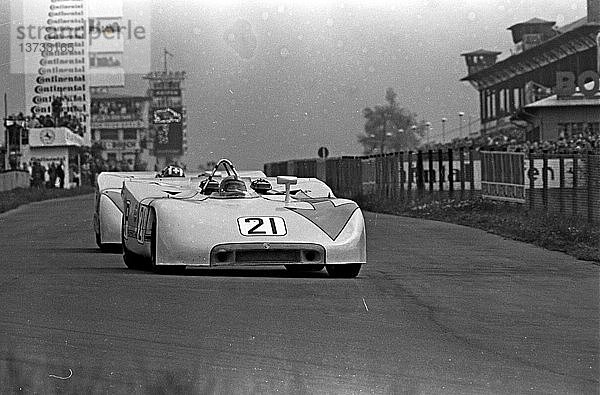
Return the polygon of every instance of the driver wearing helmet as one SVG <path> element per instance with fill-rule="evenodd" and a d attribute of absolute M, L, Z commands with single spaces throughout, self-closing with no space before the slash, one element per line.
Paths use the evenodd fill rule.
<path fill-rule="evenodd" d="M 156 177 L 160 178 L 175 177 L 185 177 L 184 170 L 180 167 L 172 165 L 168 165 L 170 166 L 165 167 L 161 172 L 156 175 Z"/>
<path fill-rule="evenodd" d="M 229 196 L 236 197 L 245 196 L 247 189 L 245 183 L 236 176 L 232 175 L 226 177 L 221 181 L 219 191 L 219 195 L 224 196 Z"/>

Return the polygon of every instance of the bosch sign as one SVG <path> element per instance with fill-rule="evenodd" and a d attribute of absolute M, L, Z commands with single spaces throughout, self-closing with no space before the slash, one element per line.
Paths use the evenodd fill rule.
<path fill-rule="evenodd" d="M 576 87 L 578 87 L 580 92 L 587 98 L 592 98 L 599 92 L 600 76 L 597 72 L 590 70 L 582 72 L 577 78 L 573 72 L 563 71 L 556 73 L 556 87 L 555 89 L 558 97 L 561 98 L 569 97 L 576 93 Z M 587 83 L 594 82 L 591 86 L 586 87 Z"/>

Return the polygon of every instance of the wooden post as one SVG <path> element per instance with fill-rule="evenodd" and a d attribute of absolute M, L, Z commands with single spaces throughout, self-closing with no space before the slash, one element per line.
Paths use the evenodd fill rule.
<path fill-rule="evenodd" d="M 534 168 L 534 161 L 533 154 L 529 153 L 529 172 L 528 170 L 529 181 L 530 186 L 529 201 L 530 209 L 533 209 L 534 205 L 534 195 L 535 181 L 533 177 L 534 173 L 533 174 Z"/>
<path fill-rule="evenodd" d="M 470 165 L 469 176 L 470 187 L 471 193 L 473 193 L 475 189 L 474 170 L 474 160 L 473 147 L 469 147 L 469 161 Z"/>
<path fill-rule="evenodd" d="M 428 178 L 429 184 L 429 190 L 432 194 L 433 193 L 434 185 L 434 178 L 433 157 L 433 152 L 432 150 L 428 150 L 428 166 L 429 174 Z"/>
<path fill-rule="evenodd" d="M 578 182 L 578 157 L 575 155 L 573 155 L 573 170 L 573 181 L 572 208 L 572 215 L 575 216 L 578 214 L 577 194 Z"/>
<path fill-rule="evenodd" d="M 409 151 L 407 155 L 408 168 L 407 177 L 407 193 L 410 195 L 412 191 L 413 172 L 412 169 L 412 151 Z"/>
<path fill-rule="evenodd" d="M 453 186 L 454 181 L 453 168 L 453 152 L 452 148 L 447 150 L 448 156 L 448 175 L 449 189 L 449 193 L 450 197 L 453 197 L 454 189 L 454 184 Z"/>
<path fill-rule="evenodd" d="M 438 152 L 438 173 L 439 191 L 442 192 L 444 188 L 443 184 L 444 180 L 443 163 L 443 153 L 441 149 L 439 149 Z"/>
<path fill-rule="evenodd" d="M 587 201 L 587 219 L 589 223 L 593 222 L 593 197 L 592 193 L 591 170 L 592 166 L 591 163 L 592 157 L 590 152 L 588 150 L 586 157 L 586 179 Z"/>
<path fill-rule="evenodd" d="M 563 214 L 565 209 L 564 204 L 564 194 L 565 180 L 564 157 L 561 155 L 559 159 L 559 211 L 562 215 Z"/>
<path fill-rule="evenodd" d="M 404 186 L 406 179 L 406 173 L 404 170 L 404 153 L 400 151 L 399 155 L 399 159 L 400 185 L 400 200 L 403 201 L 405 196 L 405 186 Z"/>
<path fill-rule="evenodd" d="M 542 155 L 543 164 L 542 167 L 542 183 L 543 181 L 542 197 L 544 209 L 545 210 L 547 211 L 548 207 L 548 164 L 547 151 L 544 151 Z"/>
<path fill-rule="evenodd" d="M 465 172 L 464 153 L 464 149 L 462 146 L 459 150 L 459 154 L 460 172 L 460 181 L 461 195 L 461 199 L 465 198 L 464 197 L 465 185 Z"/>
<path fill-rule="evenodd" d="M 417 153 L 417 172 L 416 179 L 417 189 L 419 192 L 419 194 L 422 194 L 425 188 L 424 187 L 424 172 L 423 157 L 422 152 L 420 149 Z"/>

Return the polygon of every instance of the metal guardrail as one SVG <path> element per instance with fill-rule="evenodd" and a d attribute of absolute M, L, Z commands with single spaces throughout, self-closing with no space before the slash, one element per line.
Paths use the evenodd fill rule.
<path fill-rule="evenodd" d="M 323 159 L 295 160 L 264 164 L 264 171 L 268 176 L 293 175 L 304 177 L 316 177 L 326 182 L 337 196 L 353 199 L 372 197 L 385 199 L 408 200 L 451 198 L 456 199 L 469 199 L 482 193 L 482 163 L 481 158 L 484 154 L 472 149 L 445 150 L 431 151 L 403 152 L 369 156 L 351 156 Z M 487 168 L 503 174 L 496 174 L 497 182 L 523 185 L 517 200 L 527 208 L 559 213 L 568 216 L 586 218 L 591 221 L 600 222 L 600 155 L 584 154 L 531 154 L 521 159 L 522 165 L 516 168 L 504 159 L 503 155 L 514 157 L 515 153 L 495 151 L 489 157 L 498 162 L 494 164 L 487 163 Z M 485 192 L 488 196 L 495 191 L 488 187 Z"/>

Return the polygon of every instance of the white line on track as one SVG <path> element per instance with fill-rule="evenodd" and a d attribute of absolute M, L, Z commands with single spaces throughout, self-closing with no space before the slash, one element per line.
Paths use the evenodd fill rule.
<path fill-rule="evenodd" d="M 69 369 L 69 376 L 65 377 L 61 377 L 53 374 L 49 374 L 49 377 L 58 379 L 65 380 L 71 378 L 73 373 L 71 369 Z"/>
<path fill-rule="evenodd" d="M 368 307 L 364 298 L 363 296 L 362 299 L 362 300 L 365 308 L 367 312 L 369 311 Z"/>

